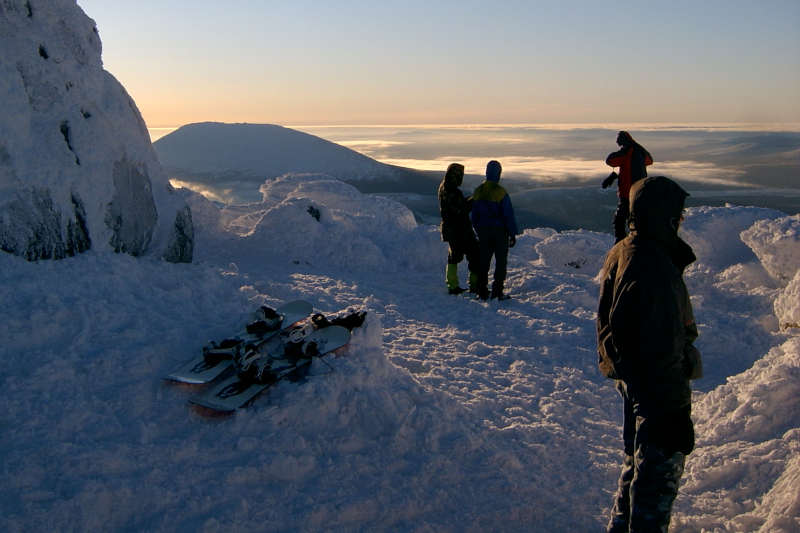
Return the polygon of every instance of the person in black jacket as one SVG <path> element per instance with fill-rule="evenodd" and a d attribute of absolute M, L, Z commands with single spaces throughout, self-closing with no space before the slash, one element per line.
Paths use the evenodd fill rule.
<path fill-rule="evenodd" d="M 684 269 L 696 259 L 693 250 L 677 235 L 687 194 L 679 185 L 665 177 L 654 177 L 635 182 L 631 188 L 631 233 L 610 250 L 601 271 L 602 282 L 597 317 L 599 366 L 605 376 L 615 379 L 623 400 L 623 439 L 625 456 L 607 532 L 650 531 L 667 531 L 673 502 L 676 496 L 686 457 L 694 448 L 694 430 L 691 418 L 691 380 L 703 374 L 700 354 L 693 344 L 698 334 L 688 293 L 682 277 Z"/>
<path fill-rule="evenodd" d="M 467 290 L 459 286 L 458 265 L 466 256 L 469 272 L 469 287 L 472 292 L 477 291 L 478 253 L 478 243 L 470 220 L 471 200 L 465 197 L 459 188 L 463 182 L 464 172 L 464 165 L 453 163 L 448 166 L 445 175 L 438 189 L 438 195 L 440 214 L 442 219 L 440 228 L 443 241 L 448 242 L 449 247 L 446 271 L 446 282 L 449 294 L 459 294 Z"/>

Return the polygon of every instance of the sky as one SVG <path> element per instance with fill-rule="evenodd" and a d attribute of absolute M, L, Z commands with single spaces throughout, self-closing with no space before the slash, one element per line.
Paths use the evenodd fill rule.
<path fill-rule="evenodd" d="M 616 122 L 689 123 L 800 123 L 800 3 L 795 0 L 630 2 L 560 1 L 397 1 L 227 0 L 141 0 L 137 2 L 78 0 L 78 4 L 96 21 L 103 44 L 103 64 L 131 93 L 149 127 L 173 127 L 201 121 L 274 123 L 284 125 L 341 124 L 590 123 Z"/>

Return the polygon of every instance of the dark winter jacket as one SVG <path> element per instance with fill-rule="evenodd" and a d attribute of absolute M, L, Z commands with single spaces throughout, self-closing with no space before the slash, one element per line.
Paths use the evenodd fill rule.
<path fill-rule="evenodd" d="M 610 167 L 619 167 L 618 186 L 618 194 L 620 198 L 627 199 L 629 195 L 630 188 L 632 184 L 648 176 L 646 166 L 653 165 L 653 159 L 648 151 L 634 140 L 628 132 L 624 131 L 620 131 L 618 135 L 618 141 L 621 145 L 621 149 L 608 155 L 606 162 Z"/>
<path fill-rule="evenodd" d="M 489 161 L 486 172 L 486 180 L 474 192 L 472 196 L 473 204 L 471 218 L 473 226 L 477 229 L 483 227 L 504 227 L 509 236 L 516 236 L 519 232 L 510 198 L 505 189 L 498 184 L 502 169 L 500 163 L 496 161 Z"/>
<path fill-rule="evenodd" d="M 464 166 L 454 162 L 448 167 L 445 175 L 438 189 L 439 210 L 442 219 L 440 228 L 443 241 L 458 240 L 460 235 L 473 232 L 469 217 L 471 206 L 471 200 L 467 199 L 459 188 L 463 182 Z"/>
<path fill-rule="evenodd" d="M 654 177 L 637 182 L 631 189 L 631 234 L 614 246 L 608 254 L 601 273 L 602 281 L 597 319 L 598 347 L 601 371 L 609 377 L 620 379 L 639 414 L 643 416 L 662 416 L 689 408 L 691 403 L 690 377 L 699 377 L 700 363 L 699 353 L 692 344 L 697 335 L 690 299 L 682 277 L 685 267 L 695 260 L 694 252 L 676 233 L 687 193 L 674 182 L 664 177 Z"/>

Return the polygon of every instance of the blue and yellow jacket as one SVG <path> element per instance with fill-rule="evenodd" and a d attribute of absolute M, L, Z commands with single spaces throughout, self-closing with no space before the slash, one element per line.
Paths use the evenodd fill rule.
<path fill-rule="evenodd" d="M 519 232 L 510 198 L 505 189 L 498 183 L 500 175 L 499 167 L 495 173 L 487 167 L 487 178 L 474 192 L 472 196 L 473 203 L 471 214 L 471 222 L 476 229 L 489 226 L 496 227 L 504 227 L 509 235 L 517 235 Z"/>

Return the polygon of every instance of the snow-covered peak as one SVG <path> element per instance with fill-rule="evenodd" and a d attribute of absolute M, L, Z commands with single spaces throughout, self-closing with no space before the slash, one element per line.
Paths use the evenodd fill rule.
<path fill-rule="evenodd" d="M 207 122 L 187 125 L 156 141 L 154 147 L 165 170 L 176 183 L 204 193 L 209 197 L 229 203 L 253 202 L 260 199 L 259 188 L 265 181 L 287 174 L 323 174 L 358 185 L 359 189 L 372 192 L 407 191 L 419 190 L 427 192 L 436 189 L 439 177 L 433 178 L 420 171 L 384 164 L 348 148 L 304 132 L 272 124 L 236 124 Z"/>
<path fill-rule="evenodd" d="M 292 129 L 270 124 L 235 124 L 206 122 L 186 125 L 158 140 L 155 144 L 160 159 L 165 168 L 197 172 L 211 172 L 228 171 L 251 172 L 265 178 L 278 176 L 291 172 L 328 172 L 339 178 L 344 173 L 360 176 L 367 176 L 377 171 L 382 165 L 376 161 L 352 150 L 315 136 Z"/>
<path fill-rule="evenodd" d="M 4 0 L 0 5 L 0 99 L 4 103 L 0 111 L 0 249 L 31 259 L 60 258 L 92 249 L 111 249 L 136 255 L 154 253 L 176 261 L 191 261 L 193 236 L 191 213 L 178 195 L 174 194 L 158 161 L 137 106 L 117 80 L 102 68 L 101 43 L 95 24 L 72 0 L 51 0 L 47 2 Z"/>

